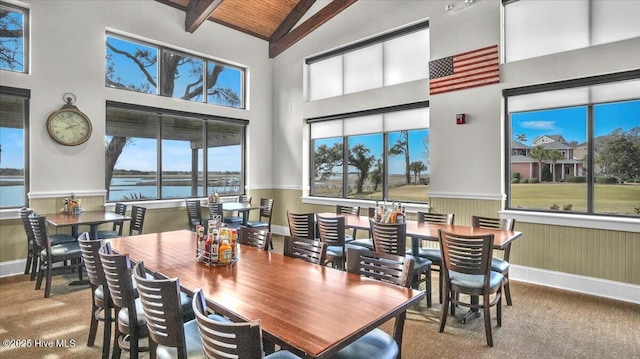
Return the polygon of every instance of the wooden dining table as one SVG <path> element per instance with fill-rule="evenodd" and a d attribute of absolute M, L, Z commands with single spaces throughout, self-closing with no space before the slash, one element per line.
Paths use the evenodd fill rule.
<path fill-rule="evenodd" d="M 97 239 L 98 226 L 102 224 L 123 221 L 129 221 L 133 218 L 127 215 L 123 215 L 108 211 L 87 211 L 75 214 L 64 212 L 60 212 L 46 215 L 47 222 L 54 227 L 66 227 L 71 226 L 72 234 L 76 239 L 78 236 L 78 227 L 81 225 L 88 225 L 90 228 L 90 239 Z"/>
<path fill-rule="evenodd" d="M 222 202 L 222 210 L 228 212 L 240 212 L 242 219 L 242 225 L 246 226 L 249 216 L 249 212 L 252 210 L 257 210 L 261 209 L 266 208 L 266 206 L 250 204 L 251 203 L 235 202 Z"/>
<path fill-rule="evenodd" d="M 406 235 L 411 238 L 411 249 L 413 255 L 419 255 L 420 240 L 439 241 L 439 230 L 464 235 L 479 235 L 494 234 L 494 248 L 500 249 L 504 249 L 515 240 L 522 236 L 522 232 L 505 230 L 480 228 L 468 226 L 438 224 L 409 220 L 405 222 L 406 224 Z M 370 230 L 370 218 L 366 216 L 361 216 L 346 214 L 339 214 L 326 212 L 316 214 L 323 217 L 337 217 L 335 216 L 345 217 L 345 228 Z"/>
<path fill-rule="evenodd" d="M 401 348 L 406 310 L 420 301 L 425 292 L 375 280 L 328 267 L 316 265 L 297 259 L 239 244 L 238 260 L 234 264 L 223 266 L 209 266 L 195 261 L 196 238 L 192 231 L 176 231 L 109 239 L 114 250 L 122 254 L 127 253 L 132 261 L 144 261 L 146 269 L 165 277 L 178 278 L 182 289 L 192 292 L 201 287 L 211 309 L 236 321 L 260 320 L 265 339 L 304 358 L 328 358 L 371 330 L 396 317 L 393 336 Z"/>

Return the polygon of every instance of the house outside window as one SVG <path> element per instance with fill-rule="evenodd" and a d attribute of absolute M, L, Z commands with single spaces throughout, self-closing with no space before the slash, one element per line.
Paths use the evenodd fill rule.
<path fill-rule="evenodd" d="M 507 127 L 509 139 L 507 162 L 507 186 L 508 190 L 507 207 L 511 209 L 606 215 L 640 216 L 640 95 L 640 69 L 629 72 L 505 90 Z"/>

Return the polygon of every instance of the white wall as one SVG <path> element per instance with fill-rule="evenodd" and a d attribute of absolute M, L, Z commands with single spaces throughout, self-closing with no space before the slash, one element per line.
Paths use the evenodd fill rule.
<path fill-rule="evenodd" d="M 309 188 L 308 159 L 309 155 L 308 129 L 303 119 L 426 100 L 430 100 L 431 179 L 430 196 L 461 198 L 498 199 L 503 197 L 503 175 L 504 171 L 502 89 L 632 69 L 640 67 L 640 38 L 500 65 L 502 83 L 430 96 L 426 80 L 306 103 L 303 84 L 305 80 L 305 58 L 425 19 L 430 21 L 430 48 L 432 60 L 496 44 L 501 47 L 501 2 L 497 0 L 478 0 L 464 10 L 447 13 L 444 9 L 446 4 L 455 3 L 457 8 L 462 7 L 462 0 L 428 1 L 396 1 L 360 0 L 337 16 L 277 57 L 274 62 L 274 139 L 278 146 L 273 151 L 278 163 L 287 163 L 287 171 L 274 172 L 274 185 L 278 188 Z M 467 125 L 455 125 L 455 116 L 458 112 L 467 114 Z"/>
<path fill-rule="evenodd" d="M 31 89 L 30 116 L 30 140 L 31 196 L 46 196 L 58 193 L 104 192 L 105 101 L 114 101 L 244 119 L 249 120 L 247 183 L 265 187 L 271 184 L 272 153 L 263 148 L 271 148 L 272 80 L 271 62 L 268 58 L 267 42 L 207 21 L 192 34 L 184 30 L 184 12 L 151 0 L 135 1 L 29 1 L 16 3 L 30 8 L 31 22 L 31 70 L 29 74 L 16 74 L 3 71 L 0 85 Z M 249 68 L 250 108 L 245 111 L 107 88 L 104 82 L 105 60 L 105 34 L 107 30 L 121 33 Z M 93 135 L 85 144 L 73 147 L 59 145 L 49 138 L 45 126 L 48 115 L 63 105 L 62 95 L 72 91 L 77 97 L 76 105 L 92 119 Z"/>

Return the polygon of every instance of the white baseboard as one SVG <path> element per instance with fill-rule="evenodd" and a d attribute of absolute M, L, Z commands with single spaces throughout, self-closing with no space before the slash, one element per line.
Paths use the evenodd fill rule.
<path fill-rule="evenodd" d="M 17 260 L 0 262 L 0 278 L 18 275 L 23 275 L 25 266 L 26 259 Z"/>
<path fill-rule="evenodd" d="M 524 282 L 576 292 L 603 297 L 609 298 L 622 301 L 640 304 L 640 286 L 631 284 L 590 277 L 529 267 L 520 266 L 512 264 L 509 270 L 509 276 L 511 280 Z"/>
<path fill-rule="evenodd" d="M 631 284 L 577 275 L 535 268 L 515 265 L 511 265 L 509 276 L 511 280 L 524 282 L 571 291 L 618 300 L 633 303 L 640 304 L 640 286 Z M 25 259 L 0 262 L 0 278 L 23 274 L 25 266 Z M 272 232 L 281 235 L 289 235 L 288 227 L 272 225 Z"/>

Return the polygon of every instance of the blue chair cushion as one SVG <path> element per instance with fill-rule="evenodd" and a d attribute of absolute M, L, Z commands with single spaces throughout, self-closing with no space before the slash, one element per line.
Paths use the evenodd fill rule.
<path fill-rule="evenodd" d="M 249 221 L 251 222 L 247 222 L 247 227 L 257 228 L 264 227 L 268 227 L 269 224 L 267 222 L 255 221 Z"/>
<path fill-rule="evenodd" d="M 347 244 L 347 247 L 353 247 L 357 249 L 365 248 L 371 250 L 375 249 L 374 248 L 372 239 L 357 239 L 352 241 Z"/>
<path fill-rule="evenodd" d="M 105 239 L 121 237 L 122 235 L 117 232 L 119 231 L 107 230 L 101 230 L 97 232 L 97 235 L 98 239 Z"/>
<path fill-rule="evenodd" d="M 51 246 L 51 256 L 56 260 L 64 260 L 64 258 L 72 259 L 78 257 L 78 255 L 81 255 L 81 250 L 77 241 L 74 241 Z M 46 253 L 46 248 L 41 250 L 40 257 L 42 261 L 46 261 L 47 258 Z"/>
<path fill-rule="evenodd" d="M 76 238 L 69 234 L 52 234 L 54 235 L 49 235 L 50 240 L 52 245 L 74 242 L 76 241 Z"/>
<path fill-rule="evenodd" d="M 441 265 L 442 261 L 441 253 L 439 248 L 419 248 L 419 256 L 430 260 L 436 265 Z M 412 254 L 411 250 L 407 250 L 407 254 Z"/>
<path fill-rule="evenodd" d="M 484 275 L 478 275 L 466 274 L 453 271 L 449 271 L 449 277 L 452 285 L 456 285 L 461 286 L 472 288 L 482 288 L 484 281 Z M 489 286 L 494 287 L 499 286 L 503 280 L 504 276 L 500 273 L 492 271 L 490 273 Z"/>
<path fill-rule="evenodd" d="M 188 359 L 200 358 L 204 359 L 205 357 L 203 346 L 201 338 L 196 320 L 190 320 L 183 324 L 184 329 L 185 341 L 187 356 Z M 157 359 L 172 359 L 178 357 L 177 349 L 174 347 L 170 347 L 162 345 L 157 345 L 156 354 Z M 228 318 L 215 314 L 207 316 L 211 319 L 217 321 L 231 322 Z"/>
<path fill-rule="evenodd" d="M 510 264 L 506 261 L 500 258 L 492 258 L 491 267 L 492 271 L 495 271 L 501 273 L 508 271 Z"/>
<path fill-rule="evenodd" d="M 406 257 L 414 260 L 414 272 L 418 272 L 420 273 L 425 271 L 432 265 L 431 261 L 425 258 L 420 257 L 416 257 L 410 254 L 405 254 Z"/>
<path fill-rule="evenodd" d="M 226 223 L 241 223 L 243 222 L 243 218 L 239 216 L 226 216 L 223 221 Z"/>
<path fill-rule="evenodd" d="M 180 297 L 181 305 L 183 316 L 189 320 L 195 317 L 192 306 L 192 299 L 184 293 L 180 291 Z M 142 305 L 140 299 L 136 297 L 135 301 L 136 311 L 136 317 L 139 325 L 145 325 L 144 313 Z M 122 308 L 118 314 L 118 321 L 124 324 L 129 325 L 128 312 L 128 308 Z"/>
<path fill-rule="evenodd" d="M 398 346 L 393 337 L 379 329 L 375 329 L 368 333 L 351 344 L 341 350 L 332 357 L 332 359 L 368 359 L 372 358 L 381 359 L 394 359 L 397 357 L 399 350 Z"/>
<path fill-rule="evenodd" d="M 339 257 L 343 257 L 344 255 L 344 250 L 342 246 L 327 246 L 327 255 L 330 256 Z"/>
<path fill-rule="evenodd" d="M 265 356 L 264 359 L 301 359 L 300 357 L 288 351 L 284 350 L 280 350 Z"/>

